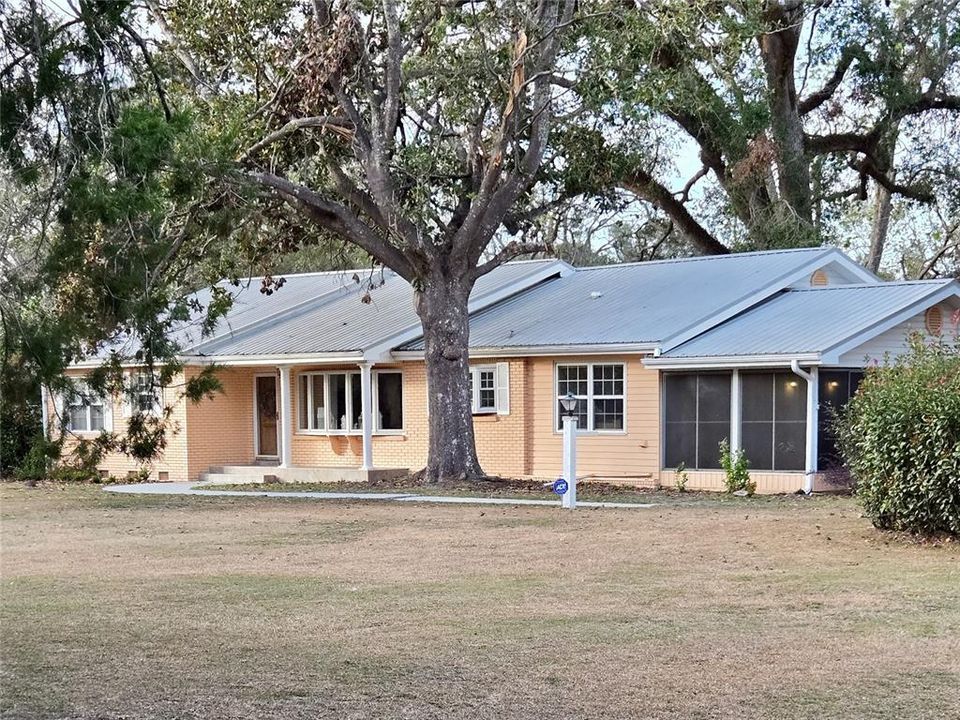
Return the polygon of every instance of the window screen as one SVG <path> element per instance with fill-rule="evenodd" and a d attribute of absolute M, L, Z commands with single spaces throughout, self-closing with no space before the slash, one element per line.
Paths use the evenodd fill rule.
<path fill-rule="evenodd" d="M 741 444 L 752 470 L 803 470 L 805 466 L 806 428 L 806 382 L 791 372 L 773 373 L 741 373 Z"/>
<path fill-rule="evenodd" d="M 819 378 L 818 467 L 824 469 L 841 464 L 842 460 L 837 445 L 836 436 L 833 430 L 833 424 L 837 414 L 855 394 L 863 375 L 863 371 L 834 370 L 828 371 L 820 370 Z"/>
<path fill-rule="evenodd" d="M 719 443 L 729 437 L 730 421 L 730 373 L 672 373 L 664 376 L 665 427 L 664 438 L 664 462 L 666 467 L 676 467 L 682 464 L 691 469 L 715 469 L 720 467 L 719 456 Z"/>

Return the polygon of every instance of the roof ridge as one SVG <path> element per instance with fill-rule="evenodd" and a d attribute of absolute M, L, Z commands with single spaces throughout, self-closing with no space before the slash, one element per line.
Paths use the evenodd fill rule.
<path fill-rule="evenodd" d="M 831 246 L 822 246 L 806 248 L 788 248 L 784 249 L 742 252 L 735 252 L 719 255 L 704 255 L 676 258 L 667 258 L 656 260 L 637 261 L 624 263 L 613 263 L 605 265 L 596 265 L 576 267 L 576 272 L 583 271 L 598 270 L 645 265 L 652 265 L 741 258 L 746 257 L 753 257 L 761 255 L 770 255 L 794 253 L 806 253 L 836 251 L 840 252 L 838 248 Z"/>
<path fill-rule="evenodd" d="M 958 281 L 953 278 L 936 278 L 934 279 L 912 280 L 900 280 L 884 281 L 869 283 L 850 283 L 838 285 L 801 288 L 784 288 L 788 292 L 794 293 L 807 292 L 819 292 L 835 290 L 864 289 L 876 289 L 897 286 L 926 285 L 944 285 Z"/>

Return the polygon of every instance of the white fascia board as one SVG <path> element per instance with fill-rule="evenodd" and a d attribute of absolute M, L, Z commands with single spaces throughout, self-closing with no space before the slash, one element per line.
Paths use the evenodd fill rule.
<path fill-rule="evenodd" d="M 929 307 L 951 297 L 960 299 L 960 281 L 953 281 L 945 285 L 932 288 L 930 293 L 906 306 L 900 310 L 877 321 L 829 347 L 821 350 L 825 363 L 834 365 L 839 364 L 839 357 L 874 337 L 910 319 Z"/>
<path fill-rule="evenodd" d="M 821 354 L 815 353 L 801 353 L 766 355 L 725 356 L 702 357 L 656 358 L 650 357 L 643 360 L 644 365 L 651 368 L 684 370 L 709 369 L 759 368 L 764 367 L 790 367 L 792 361 L 796 360 L 805 365 L 821 365 Z"/>
<path fill-rule="evenodd" d="M 542 268 L 510 284 L 476 297 L 471 297 L 468 303 L 468 314 L 476 312 L 531 288 L 536 285 L 555 276 L 563 276 L 575 270 L 568 263 L 559 260 L 547 264 Z M 363 354 L 368 362 L 386 362 L 397 357 L 396 353 L 390 352 L 395 348 L 423 336 L 422 326 L 417 323 L 383 339 L 364 349 Z M 424 355 L 420 351 L 420 358 Z"/>
<path fill-rule="evenodd" d="M 659 352 L 665 353 L 765 300 L 805 276 L 822 267 L 828 259 L 833 260 L 835 255 L 851 264 L 856 264 L 837 249 L 825 248 L 823 252 L 799 267 L 778 277 L 759 290 L 732 303 L 681 331 L 661 341 L 659 345 Z"/>
<path fill-rule="evenodd" d="M 186 365 L 206 365 L 241 366 L 274 365 L 328 364 L 359 363 L 364 362 L 363 354 L 353 351 L 349 352 L 332 353 L 286 354 L 224 356 L 212 355 L 183 355 L 178 358 Z"/>
<path fill-rule="evenodd" d="M 545 346 L 523 346 L 496 348 L 476 348 L 469 351 L 469 358 L 524 357 L 564 356 L 597 355 L 651 354 L 657 346 L 649 344 L 640 344 L 567 345 Z M 407 351 L 394 351 L 390 357 L 396 360 L 422 360 L 424 356 L 424 350 L 409 350 Z"/>

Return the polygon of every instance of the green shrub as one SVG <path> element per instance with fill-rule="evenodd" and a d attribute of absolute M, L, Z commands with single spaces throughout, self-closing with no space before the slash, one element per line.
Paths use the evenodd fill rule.
<path fill-rule="evenodd" d="M 689 480 L 689 476 L 686 470 L 685 463 L 681 462 L 675 469 L 675 486 L 678 492 L 685 493 L 687 484 Z"/>
<path fill-rule="evenodd" d="M 893 364 L 869 369 L 854 398 L 840 414 L 835 425 L 842 454 L 856 481 L 855 491 L 875 527 L 927 534 L 942 533 L 960 534 L 960 344 L 924 344 L 918 336 L 911 340 L 911 351 Z"/>
<path fill-rule="evenodd" d="M 749 473 L 749 462 L 741 448 L 732 452 L 728 441 L 725 439 L 720 443 L 721 465 L 725 473 L 724 482 L 728 493 L 745 490 L 748 495 L 752 496 L 756 489 L 756 483 L 751 480 Z"/>
<path fill-rule="evenodd" d="M 28 450 L 14 472 L 14 477 L 22 481 L 34 482 L 45 479 L 52 464 L 60 457 L 60 444 L 47 440 L 43 435 L 38 433 L 31 440 Z"/>

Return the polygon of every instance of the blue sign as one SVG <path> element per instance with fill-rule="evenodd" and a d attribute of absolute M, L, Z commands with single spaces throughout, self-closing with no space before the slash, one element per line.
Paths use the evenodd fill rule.
<path fill-rule="evenodd" d="M 562 478 L 558 478 L 552 485 L 552 489 L 555 494 L 562 495 L 566 493 L 568 489 L 568 484 L 566 480 Z"/>

